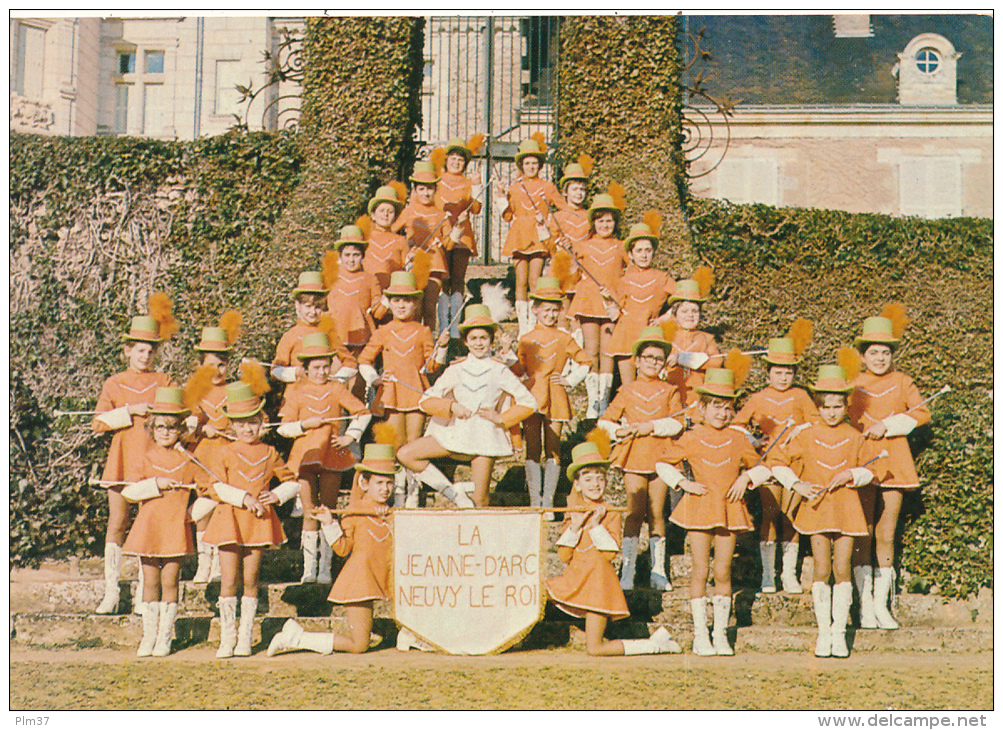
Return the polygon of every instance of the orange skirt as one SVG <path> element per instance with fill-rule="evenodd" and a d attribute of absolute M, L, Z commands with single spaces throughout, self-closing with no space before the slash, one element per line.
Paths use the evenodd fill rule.
<path fill-rule="evenodd" d="M 611 465 L 623 471 L 647 475 L 655 475 L 655 466 L 664 448 L 666 442 L 664 438 L 651 435 L 635 437 L 617 443 L 613 448 L 610 455 Z"/>
<path fill-rule="evenodd" d="M 203 538 L 204 542 L 219 546 L 233 544 L 249 547 L 277 546 L 285 542 L 286 538 L 275 510 L 270 506 L 266 507 L 265 515 L 261 519 L 248 510 L 242 508 L 238 509 L 229 504 L 221 503 L 214 508 Z"/>
<path fill-rule="evenodd" d="M 575 293 L 568 311 L 567 316 L 571 317 L 610 320 L 605 307 L 604 301 L 597 284 L 590 278 L 586 278 L 580 280 L 576 286 Z"/>
<path fill-rule="evenodd" d="M 889 477 L 879 484 L 880 488 L 888 489 L 911 490 L 920 488 L 919 480 L 909 446 L 907 438 L 903 436 L 883 439 L 880 443 L 890 453 L 887 459 L 888 469 L 890 473 Z"/>
<path fill-rule="evenodd" d="M 194 552 L 188 510 L 190 492 L 186 489 L 168 490 L 160 496 L 143 502 L 122 549 L 124 554 L 146 557 L 172 558 L 185 556 Z"/>
<path fill-rule="evenodd" d="M 751 516 L 744 501 L 732 502 L 726 499 L 727 487 L 717 488 L 708 484 L 708 492 L 702 495 L 686 493 L 672 512 L 670 521 L 687 530 L 709 530 L 717 528 L 724 528 L 732 532 L 752 531 L 753 527 Z"/>
<path fill-rule="evenodd" d="M 298 476 L 315 473 L 319 471 L 346 471 L 358 463 L 350 448 L 336 448 L 329 443 L 334 429 L 328 425 L 308 431 L 302 436 L 296 438 L 291 449 L 287 465 L 292 472 Z"/>
<path fill-rule="evenodd" d="M 812 505 L 808 500 L 802 500 L 798 508 L 793 524 L 798 533 L 807 535 L 825 533 L 835 533 L 852 536 L 867 536 L 867 524 L 857 489 L 842 487 L 834 491 L 826 493 L 816 505 Z"/>
<path fill-rule="evenodd" d="M 512 222 L 505 241 L 502 252 L 504 256 L 520 255 L 524 256 L 543 255 L 550 256 L 550 251 L 540 240 L 537 232 L 535 215 L 517 216 Z"/>
<path fill-rule="evenodd" d="M 630 316 L 623 311 L 616 324 L 609 344 L 606 350 L 607 354 L 617 357 L 633 357 L 633 346 L 640 336 L 641 331 L 647 326 L 649 318 L 647 312 L 642 312 L 636 315 Z"/>
<path fill-rule="evenodd" d="M 546 583 L 550 597 L 557 607 L 569 615 L 581 618 L 588 613 L 597 613 L 617 621 L 630 615 L 614 568 L 593 545 L 588 551 L 576 550 L 570 562 L 562 575 L 548 579 Z"/>

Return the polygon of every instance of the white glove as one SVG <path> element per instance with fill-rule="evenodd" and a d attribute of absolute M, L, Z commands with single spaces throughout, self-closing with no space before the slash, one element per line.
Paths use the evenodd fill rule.
<path fill-rule="evenodd" d="M 136 482 L 129 484 L 122 489 L 121 494 L 127 500 L 133 502 L 139 502 L 151 499 L 160 496 L 160 491 L 155 476 Z"/>
<path fill-rule="evenodd" d="M 192 521 L 197 522 L 213 511 L 218 502 L 206 497 L 197 497 L 190 509 Z"/>
<path fill-rule="evenodd" d="M 96 420 L 102 423 L 112 429 L 117 430 L 130 427 L 132 424 L 132 417 L 128 410 L 128 406 L 123 406 L 96 416 Z"/>
<path fill-rule="evenodd" d="M 215 482 L 213 486 L 220 499 L 233 506 L 239 508 L 243 508 L 244 499 L 248 493 L 244 490 L 222 482 Z"/>
<path fill-rule="evenodd" d="M 288 438 L 296 438 L 304 435 L 305 431 L 302 426 L 300 421 L 293 421 L 295 422 L 282 423 L 277 429 L 277 433 L 282 436 Z"/>
<path fill-rule="evenodd" d="M 698 352 L 688 352 L 684 351 L 677 354 L 677 362 L 679 366 L 692 370 L 698 369 L 708 362 L 710 358 L 707 354 Z"/>
<path fill-rule="evenodd" d="M 565 369 L 565 377 L 569 388 L 574 388 L 583 381 L 590 370 L 589 364 L 584 364 L 568 359 Z"/>
<path fill-rule="evenodd" d="M 192 414 L 185 419 L 185 425 L 189 431 L 193 431 L 197 428 L 199 421 L 198 415 Z"/>
<path fill-rule="evenodd" d="M 280 484 L 272 490 L 272 493 L 278 497 L 280 504 L 284 504 L 298 494 L 300 490 L 300 484 L 296 481 L 287 481 Z"/>
<path fill-rule="evenodd" d="M 462 229 L 458 226 L 455 227 L 450 230 L 450 238 L 454 243 L 458 243 L 462 235 Z"/>
<path fill-rule="evenodd" d="M 772 471 L 767 467 L 765 465 L 759 464 L 746 472 L 750 478 L 751 484 L 757 487 L 763 484 L 770 479 L 773 475 Z"/>
<path fill-rule="evenodd" d="M 345 381 L 349 380 L 356 375 L 357 369 L 346 366 L 342 366 L 333 376 L 331 379 Z"/>
<path fill-rule="evenodd" d="M 780 465 L 773 467 L 772 474 L 775 479 L 782 484 L 784 488 L 791 490 L 794 484 L 798 482 L 799 478 L 789 466 Z"/>
<path fill-rule="evenodd" d="M 653 434 L 658 437 L 672 437 L 679 433 L 683 430 L 683 424 L 671 417 L 665 417 L 667 418 L 657 419 L 652 422 L 654 429 Z"/>
<path fill-rule="evenodd" d="M 597 426 L 607 432 L 611 441 L 615 441 L 617 439 L 616 435 L 619 425 L 611 421 L 604 419 L 598 419 Z"/>
<path fill-rule="evenodd" d="M 905 413 L 892 415 L 882 420 L 886 429 L 885 438 L 904 436 L 908 434 L 918 425 L 918 421 Z"/>
<path fill-rule="evenodd" d="M 555 544 L 556 546 L 574 548 L 580 540 L 582 532 L 580 528 L 578 530 L 574 530 L 569 526 L 563 533 Z"/>
<path fill-rule="evenodd" d="M 297 369 L 292 366 L 273 365 L 271 372 L 273 378 L 282 382 L 289 383 L 294 383 L 297 378 Z"/>
<path fill-rule="evenodd" d="M 656 475 L 668 486 L 672 488 L 678 488 L 678 485 L 685 479 L 685 475 L 670 464 L 658 462 L 655 466 Z"/>
<path fill-rule="evenodd" d="M 603 525 L 599 525 L 590 529 L 589 534 L 592 541 L 596 548 L 601 551 L 614 552 L 619 552 L 619 547 L 614 539 Z"/>
<path fill-rule="evenodd" d="M 875 478 L 873 473 L 868 469 L 864 467 L 854 467 L 849 470 L 853 478 L 852 486 L 859 488 L 871 483 Z"/>
<path fill-rule="evenodd" d="M 322 525 L 321 529 L 327 541 L 329 546 L 333 546 L 334 544 L 344 533 L 338 521 L 336 520 L 328 525 Z"/>
<path fill-rule="evenodd" d="M 344 434 L 351 437 L 357 444 L 361 439 L 362 435 L 372 418 L 371 413 L 367 413 L 355 417 L 350 421 L 348 426 Z"/>
<path fill-rule="evenodd" d="M 367 388 L 371 388 L 376 380 L 380 377 L 375 368 L 371 364 L 360 363 L 359 366 L 358 371 L 360 375 L 365 381 Z"/>
<path fill-rule="evenodd" d="M 551 236 L 549 228 L 544 224 L 537 224 L 536 228 L 539 240 L 542 242 L 550 239 Z"/>

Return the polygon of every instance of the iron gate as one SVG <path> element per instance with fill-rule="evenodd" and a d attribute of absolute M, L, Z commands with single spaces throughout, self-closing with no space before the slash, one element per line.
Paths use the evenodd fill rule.
<path fill-rule="evenodd" d="M 507 188 L 517 171 L 513 161 L 519 142 L 538 132 L 543 132 L 552 153 L 557 125 L 559 18 L 554 16 L 434 16 L 426 22 L 422 95 L 422 124 L 415 134 L 419 158 L 426 158 L 432 148 L 458 136 L 467 139 L 477 132 L 486 135 L 486 146 L 468 167 L 467 175 L 478 174 L 485 185 L 482 212 L 474 222 L 478 229 L 482 264 L 502 261 L 500 252 L 508 226 L 493 209 L 494 187 L 486 184 L 492 173 Z"/>

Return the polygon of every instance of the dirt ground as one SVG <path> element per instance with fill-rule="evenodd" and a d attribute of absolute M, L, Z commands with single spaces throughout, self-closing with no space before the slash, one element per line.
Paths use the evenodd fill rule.
<path fill-rule="evenodd" d="M 139 659 L 126 650 L 31 650 L 12 647 L 10 658 L 10 711 L 145 709 L 154 710 L 210 709 L 425 710 L 744 709 L 795 710 L 992 710 L 993 652 L 965 654 L 865 652 L 845 660 L 815 658 L 808 653 L 749 654 L 726 658 L 704 658 L 687 655 L 595 659 L 571 650 L 516 652 L 495 656 L 470 658 L 400 653 L 392 649 L 360 656 L 296 653 L 267 658 L 263 651 L 248 659 L 214 660 L 214 647 L 196 647 L 164 659 Z"/>

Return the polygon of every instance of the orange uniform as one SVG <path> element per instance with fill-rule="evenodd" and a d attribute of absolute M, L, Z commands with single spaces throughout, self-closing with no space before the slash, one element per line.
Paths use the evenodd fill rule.
<path fill-rule="evenodd" d="M 698 368 L 692 369 L 683 367 L 678 365 L 668 369 L 666 381 L 673 383 L 679 389 L 684 405 L 688 406 L 697 401 L 699 396 L 694 389 L 703 384 L 707 368 L 721 368 L 724 359 L 719 350 L 713 336 L 705 332 L 697 330 L 687 330 L 679 328 L 673 340 L 672 354 L 678 354 L 682 352 L 702 353 L 709 356 L 709 360 Z"/>
<path fill-rule="evenodd" d="M 601 417 L 602 424 L 612 437 L 617 426 L 658 420 L 677 416 L 682 406 L 677 389 L 672 384 L 639 374 L 634 381 L 620 388 L 613 401 Z M 610 454 L 611 465 L 624 471 L 648 475 L 655 474 L 655 465 L 668 437 L 652 434 L 645 436 L 633 436 L 617 443 Z"/>
<path fill-rule="evenodd" d="M 411 389 L 416 388 L 422 392 L 428 389 L 429 383 L 422 369 L 428 362 L 428 372 L 436 372 L 441 365 L 431 359 L 435 348 L 430 328 L 418 322 L 393 320 L 387 324 L 379 327 L 359 357 L 359 364 L 372 365 L 381 352 L 383 356 L 383 373 L 391 375 L 406 385 L 399 385 L 393 382 L 385 382 L 380 386 L 374 399 L 374 405 L 398 411 L 417 411 L 421 393 Z"/>
<path fill-rule="evenodd" d="M 412 244 L 422 248 L 432 254 L 431 273 L 443 276 L 447 274 L 448 270 L 441 242 L 448 237 L 452 227 L 447 213 L 435 205 L 424 205 L 413 196 L 391 227 L 395 233 L 405 228 L 407 237 Z"/>
<path fill-rule="evenodd" d="M 142 502 L 135 520 L 123 547 L 123 553 L 137 556 L 166 558 L 183 556 L 194 552 L 188 510 L 190 492 L 188 488 L 161 490 L 161 495 Z M 180 484 L 193 484 L 199 471 L 190 459 L 175 448 L 167 448 L 153 444 L 143 457 L 139 478 L 166 477 Z"/>
<path fill-rule="evenodd" d="M 631 263 L 616 284 L 612 291 L 621 310 L 608 349 L 609 354 L 619 357 L 630 357 L 633 353 L 632 347 L 639 337 L 642 329 L 658 317 L 664 304 L 675 289 L 675 281 L 665 272 L 652 268 L 642 269 Z"/>
<path fill-rule="evenodd" d="M 616 571 L 611 564 L 612 559 L 618 554 L 623 520 L 618 512 L 608 512 L 600 523 L 616 545 L 616 551 L 596 548 L 589 531 L 583 530 L 575 546 L 558 545 L 558 556 L 568 566 L 561 575 L 547 580 L 547 589 L 551 599 L 562 611 L 576 617 L 584 617 L 586 613 L 600 614 L 615 620 L 627 617 L 629 613 Z M 581 498 L 575 504 L 592 507 L 605 503 Z M 570 515 L 564 526 L 566 531 L 570 525 Z"/>
<path fill-rule="evenodd" d="M 548 224 L 552 237 L 558 238 L 563 235 L 570 240 L 570 246 L 573 250 L 577 250 L 577 246 L 589 237 L 589 230 L 588 209 L 569 208 L 566 204 L 563 208 L 553 213 L 553 217 Z"/>
<path fill-rule="evenodd" d="M 613 237 L 607 238 L 593 236 L 583 241 L 573 250 L 582 265 L 608 289 L 613 292 L 617 282 L 622 275 L 628 260 L 621 241 Z M 599 285 L 588 275 L 579 270 L 579 280 L 575 286 L 575 293 L 567 316 L 609 319 Z"/>
<path fill-rule="evenodd" d="M 317 326 L 308 324 L 302 321 L 298 321 L 295 325 L 283 334 L 277 346 L 274 363 L 282 366 L 299 365 L 299 361 L 295 356 L 302 351 L 302 340 L 305 335 L 324 331 Z M 355 357 L 349 352 L 338 334 L 334 332 L 327 333 L 332 348 L 342 367 L 356 368 L 357 364 Z"/>
<path fill-rule="evenodd" d="M 508 204 L 502 215 L 503 219 L 511 223 L 502 252 L 502 256 L 521 255 L 527 256 L 550 253 L 549 247 L 540 241 L 537 225 L 537 213 L 547 220 L 551 206 L 559 210 L 566 206 L 565 201 L 551 181 L 538 178 L 528 178 L 520 177 L 507 190 Z"/>
<path fill-rule="evenodd" d="M 818 422 L 794 436 L 785 446 L 775 448 L 768 457 L 768 466 L 784 465 L 791 468 L 801 481 L 827 487 L 834 476 L 842 471 L 865 463 L 881 450 L 848 423 L 842 422 L 834 427 Z M 838 533 L 843 535 L 862 536 L 867 535 L 867 525 L 857 489 L 843 486 L 824 494 L 816 504 L 806 500 L 801 503 L 793 523 L 800 534 Z M 877 473 L 872 464 L 871 472 Z"/>
<path fill-rule="evenodd" d="M 912 379 L 903 373 L 892 370 L 879 377 L 865 370 L 853 381 L 854 389 L 850 397 L 848 413 L 853 425 L 863 431 L 878 421 L 893 415 L 906 413 L 921 426 L 931 421 L 931 414 L 925 405 L 910 409 L 922 402 L 923 398 Z M 919 480 L 906 436 L 883 437 L 877 442 L 889 452 L 887 477 L 879 483 L 881 487 L 899 489 L 919 489 Z"/>
<path fill-rule="evenodd" d="M 767 441 L 771 442 L 789 424 L 784 440 L 788 441 L 795 427 L 802 424 L 820 422 L 819 414 L 809 394 L 800 387 L 792 387 L 785 391 L 779 391 L 770 385 L 751 396 L 731 423 L 737 426 L 747 426 L 751 423 L 757 426 Z"/>
<path fill-rule="evenodd" d="M 237 441 L 215 451 L 213 464 L 209 465 L 214 474 L 227 484 L 245 491 L 255 497 L 268 488 L 273 476 L 283 482 L 295 480 L 295 476 L 285 464 L 274 448 L 264 443 L 248 444 Z M 227 504 L 216 492 L 211 484 L 208 489 L 210 497 L 220 502 L 213 510 L 203 538 L 204 542 L 215 545 L 235 544 L 252 547 L 272 546 L 282 544 L 286 539 L 278 517 L 272 505 L 266 506 L 264 516 L 259 518 L 253 512 Z"/>
<path fill-rule="evenodd" d="M 556 327 L 548 328 L 539 324 L 520 339 L 517 348 L 517 361 L 512 368 L 516 375 L 526 376 L 525 385 L 537 400 L 539 412 L 546 418 L 553 421 L 570 421 L 572 416 L 571 404 L 565 387 L 552 381 L 552 376 L 561 375 L 568 359 L 586 366 L 591 366 L 591 359 L 577 343 L 570 334 Z"/>
<path fill-rule="evenodd" d="M 335 323 L 335 330 L 340 340 L 356 355 L 369 340 L 375 330 L 374 319 L 378 319 L 386 313 L 386 309 L 381 303 L 382 290 L 376 277 L 364 271 L 352 272 L 341 270 L 327 297 L 327 308 Z"/>
<path fill-rule="evenodd" d="M 199 423 L 198 430 L 207 424 L 222 432 L 230 430 L 230 421 L 223 409 L 226 402 L 226 384 L 214 385 L 193 410 L 193 414 L 198 418 Z M 198 440 L 193 451 L 195 457 L 203 464 L 207 464 L 212 460 L 214 450 L 219 447 L 227 445 L 231 440 L 221 436 L 208 437 L 199 434 Z M 199 496 L 207 496 L 204 486 L 200 482 L 199 487 Z"/>
<path fill-rule="evenodd" d="M 169 376 L 160 372 L 140 372 L 130 368 L 110 377 L 104 383 L 95 409 L 99 414 L 125 406 L 143 404 L 153 404 L 157 387 L 168 387 L 171 383 Z M 134 415 L 131 419 L 132 425 L 114 432 L 102 478 L 107 481 L 136 481 L 146 451 L 152 443 L 144 427 L 147 417 Z M 92 422 L 92 428 L 97 432 L 110 431 L 109 427 L 95 418 Z"/>
<path fill-rule="evenodd" d="M 726 494 L 742 471 L 755 465 L 758 457 L 744 434 L 740 430 L 729 428 L 715 429 L 705 424 L 700 424 L 681 435 L 677 441 L 669 442 L 659 461 L 668 463 L 681 470 L 682 461 L 686 460 L 692 469 L 693 480 L 702 484 L 708 489 L 704 495 L 686 493 L 672 512 L 670 520 L 686 530 L 709 530 L 721 527 L 733 532 L 753 530 L 752 520 L 744 501 L 732 502 L 727 500 Z"/>
<path fill-rule="evenodd" d="M 471 200 L 472 184 L 470 179 L 465 176 L 444 171 L 438 184 L 434 198 L 435 204 L 446 212 L 450 217 L 450 222 L 454 223 L 459 215 L 465 210 L 471 215 L 480 213 L 482 206 L 479 200 Z M 470 217 L 461 225 L 462 231 L 460 239 L 457 244 L 471 251 L 474 257 L 477 253 L 477 246 Z"/>
<path fill-rule="evenodd" d="M 374 226 L 368 238 L 369 245 L 366 250 L 363 260 L 363 270 L 376 277 L 381 290 L 389 286 L 390 276 L 393 272 L 403 270 L 409 247 L 405 237 L 393 232 L 380 229 Z"/>
<path fill-rule="evenodd" d="M 285 390 L 279 414 L 283 424 L 315 417 L 325 418 L 340 418 L 347 412 L 354 417 L 368 414 L 366 406 L 356 398 L 338 380 L 317 384 L 305 379 L 300 379 Z M 338 448 L 329 443 L 339 432 L 338 422 L 307 430 L 302 436 L 296 437 L 288 458 L 288 468 L 299 476 L 320 471 L 344 471 L 357 464 L 357 455 L 353 453 L 353 447 Z"/>
<path fill-rule="evenodd" d="M 390 524 L 385 518 L 365 515 L 347 515 L 340 521 L 343 533 L 332 545 L 332 550 L 339 556 L 348 558 L 333 584 L 328 600 L 335 603 L 355 603 L 371 600 L 391 598 L 391 573 L 393 542 Z M 348 507 L 362 511 L 373 511 L 381 506 L 366 494 L 354 501 Z"/>

